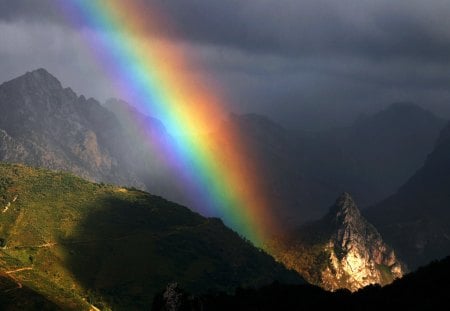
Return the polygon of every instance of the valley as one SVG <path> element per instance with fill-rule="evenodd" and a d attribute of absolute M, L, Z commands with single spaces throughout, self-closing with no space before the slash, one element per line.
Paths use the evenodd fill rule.
<path fill-rule="evenodd" d="M 254 160 L 246 170 L 263 172 L 266 178 L 258 183 L 272 199 L 276 221 L 284 224 L 284 230 L 264 243 L 262 251 L 226 227 L 218 218 L 205 218 L 163 198 L 141 192 L 147 190 L 197 209 L 175 173 L 182 169 L 166 161 L 152 145 L 144 142 L 149 137 L 170 145 L 172 138 L 160 121 L 142 114 L 123 101 L 111 100 L 104 106 L 95 100 L 78 96 L 44 69 L 39 69 L 0 86 L 0 103 L 9 103 L 2 108 L 0 157 L 2 161 L 48 168 L 55 172 L 27 166 L 3 164 L 0 183 L 2 214 L 0 232 L 3 273 L 21 288 L 25 286 L 65 308 L 90 308 L 89 304 L 102 308 L 140 308 L 151 304 L 155 294 L 174 280 L 193 293 L 203 294 L 205 290 L 231 290 L 238 286 L 261 286 L 276 280 L 286 282 L 308 282 L 334 292 L 343 288 L 356 292 L 366 286 L 376 284 L 387 285 L 423 264 L 447 254 L 445 207 L 445 173 L 440 188 L 413 192 L 425 199 L 431 192 L 435 208 L 427 214 L 408 214 L 415 219 L 408 220 L 388 204 L 402 207 L 413 186 L 422 187 L 424 176 L 438 176 L 433 170 L 447 167 L 447 131 L 443 120 L 412 104 L 402 103 L 392 105 L 375 115 L 358 120 L 350 127 L 315 133 L 297 132 L 286 129 L 265 117 L 257 115 L 231 115 L 224 123 L 234 123 Z M 208 138 L 215 153 L 221 153 L 221 162 L 233 158 L 232 149 L 220 133 L 231 125 L 224 125 Z M 414 229 L 416 235 L 406 235 L 404 222 L 429 225 Z M 61 171 L 67 171 L 100 184 L 91 183 Z M 398 188 L 399 193 L 384 201 L 380 200 Z M 151 124 L 143 134 L 138 124 Z M 360 210 L 353 199 L 367 207 Z M 337 196 L 337 202 L 326 210 Z M 131 126 L 132 119 L 141 121 Z M 143 279 L 153 279 L 150 285 Z M 26 127 L 15 126 L 26 122 Z"/>
<path fill-rule="evenodd" d="M 274 0 L 254 1 L 176 0 L 0 0 L 0 311 L 110 311 L 333 310 L 446 310 L 450 273 L 450 7 L 448 1 Z"/>

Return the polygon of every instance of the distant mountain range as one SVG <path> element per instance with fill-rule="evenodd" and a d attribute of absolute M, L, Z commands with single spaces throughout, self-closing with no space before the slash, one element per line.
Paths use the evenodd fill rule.
<path fill-rule="evenodd" d="M 297 270 L 309 283 L 317 285 L 328 290 L 334 290 L 345 288 L 355 291 L 371 284 L 378 284 L 385 285 L 402 276 L 406 272 L 404 266 L 396 256 L 395 252 L 385 243 L 375 227 L 362 216 L 354 201 L 348 193 L 343 193 L 322 219 L 306 224 L 294 231 L 274 240 L 269 250 L 277 259 L 288 267 Z"/>
<path fill-rule="evenodd" d="M 401 103 L 390 106 L 377 114 L 360 118 L 350 127 L 321 132 L 296 132 L 288 130 L 266 117 L 254 114 L 232 115 L 225 122 L 232 122 L 250 153 L 250 170 L 255 170 L 262 178 L 256 182 L 273 202 L 274 214 L 289 232 L 298 232 L 291 244 L 278 243 L 285 253 L 276 252 L 276 256 L 291 256 L 284 262 L 302 272 L 309 281 L 331 289 L 345 287 L 353 290 L 369 283 L 387 283 L 404 271 L 401 260 L 411 269 L 450 253 L 450 215 L 447 211 L 450 201 L 448 193 L 450 182 L 450 126 L 446 127 L 438 137 L 446 122 L 414 104 Z M 193 208 L 176 173 L 179 169 L 176 163 L 167 163 L 154 143 L 170 142 L 172 138 L 159 120 L 143 114 L 124 101 L 112 99 L 102 105 L 96 100 L 77 95 L 69 88 L 63 88 L 60 82 L 44 69 L 38 69 L 0 85 L 0 161 L 71 172 L 88 180 L 126 186 L 148 191 Z M 367 211 L 363 209 L 364 219 L 356 207 L 345 209 L 352 213 L 328 211 L 327 207 L 344 191 L 350 192 L 363 208 L 371 205 Z M 350 256 L 357 257 L 365 275 L 370 276 L 364 281 L 354 279 L 342 264 Z M 219 152 L 226 158 L 229 142 L 221 141 L 221 133 L 211 133 Z M 341 271 L 341 280 L 326 278 L 324 272 L 327 268 L 334 273 Z M 198 268 L 192 268 L 196 277 L 209 281 L 220 273 L 213 269 L 215 275 L 197 276 Z M 5 208 L 12 199 L 6 195 L 1 198 Z M 349 245 L 341 232 L 355 237 Z M 225 239 L 201 244 L 207 248 L 210 243 L 226 244 Z M 97 281 L 90 279 L 82 281 L 92 287 Z M 226 281 L 214 280 L 211 284 L 233 284 Z M 218 221 L 208 220 L 221 228 L 226 228 Z M 328 252 L 322 252 L 325 244 L 329 245 Z M 42 238 L 42 245 L 48 242 L 47 236 Z M 200 238 L 194 234 L 189 242 Z M 169 220 L 178 215 L 166 215 Z M 7 216 L 1 221 L 11 221 Z M 226 236 L 234 241 L 234 235 Z M 346 216 L 341 220 L 339 213 Z"/>
<path fill-rule="evenodd" d="M 359 119 L 351 127 L 316 133 L 296 132 L 290 131 L 262 116 L 256 115 L 232 115 L 227 122 L 233 122 L 251 153 L 253 167 L 263 179 L 260 184 L 277 207 L 276 214 L 284 224 L 293 227 L 310 220 L 319 218 L 327 212 L 326 207 L 343 191 L 351 192 L 362 207 L 372 205 L 393 193 L 423 164 L 445 122 L 427 111 L 412 104 L 394 104 L 378 114 Z M 69 88 L 63 88 L 58 80 L 42 68 L 0 85 L 0 160 L 68 171 L 90 180 L 138 187 L 182 203 L 191 204 L 178 181 L 176 163 L 165 163 L 151 140 L 171 140 L 162 123 L 156 119 L 142 114 L 130 105 L 120 100 L 108 100 L 104 106 L 95 100 L 78 96 Z M 221 135 L 216 135 L 217 147 L 226 155 L 228 142 L 220 141 Z"/>
<path fill-rule="evenodd" d="M 450 253 L 450 123 L 441 133 L 433 151 L 428 157 L 425 163 L 396 193 L 365 211 L 367 218 L 375 224 L 385 238 L 398 252 L 401 257 L 405 259 L 411 268 L 415 268 L 437 258 L 442 258 Z"/>
<path fill-rule="evenodd" d="M 184 207 L 135 189 L 91 183 L 67 173 L 61 173 L 19 165 L 0 164 L 0 274 L 8 277 L 10 283 L 23 285 L 51 301 L 65 310 L 92 310 L 91 304 L 102 309 L 125 310 L 136 310 L 149 309 L 155 294 L 169 283 L 174 281 L 195 293 L 205 293 L 209 290 L 230 291 L 239 286 L 260 286 L 276 280 L 289 283 L 305 283 L 297 273 L 289 271 L 267 254 L 244 240 L 236 233 L 224 226 L 219 219 L 202 217 Z"/>
<path fill-rule="evenodd" d="M 340 193 L 347 191 L 351 193 L 362 207 L 372 205 L 393 193 L 420 168 L 431 151 L 440 131 L 445 125 L 445 121 L 436 117 L 432 113 L 412 104 L 401 103 L 392 105 L 377 114 L 359 119 L 352 126 L 319 133 L 292 132 L 262 116 L 254 115 L 235 116 L 231 119 L 240 129 L 240 133 L 259 164 L 255 169 L 263 171 L 265 189 L 271 198 L 275 199 L 279 214 L 284 224 L 290 224 L 294 227 L 306 221 L 322 217 L 327 211 L 326 209 Z"/>

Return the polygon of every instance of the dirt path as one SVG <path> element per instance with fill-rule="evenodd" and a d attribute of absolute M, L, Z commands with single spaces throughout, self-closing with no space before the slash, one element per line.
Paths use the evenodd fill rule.
<path fill-rule="evenodd" d="M 22 267 L 24 268 L 20 268 L 13 270 L 7 271 L 4 273 L 9 274 L 10 274 L 22 271 L 33 270 L 33 267 Z"/>
<path fill-rule="evenodd" d="M 22 267 L 24 268 L 19 268 L 17 269 L 4 272 L 4 273 L 8 275 L 10 279 L 11 279 L 16 283 L 17 287 L 11 288 L 3 291 L 5 292 L 5 293 L 13 290 L 20 289 L 23 287 L 23 286 L 19 279 L 12 274 L 23 271 L 33 270 L 33 267 Z"/>
<path fill-rule="evenodd" d="M 11 204 L 9 201 L 6 206 L 3 208 L 2 213 L 8 212 L 7 211 L 11 205 Z"/>
<path fill-rule="evenodd" d="M 90 310 L 88 311 L 102 311 L 100 309 L 91 304 L 90 305 Z"/>
<path fill-rule="evenodd" d="M 3 208 L 2 213 L 6 213 L 11 205 L 11 203 L 13 203 L 17 200 L 18 196 L 17 194 L 13 199 L 12 202 L 8 202 L 6 206 Z"/>

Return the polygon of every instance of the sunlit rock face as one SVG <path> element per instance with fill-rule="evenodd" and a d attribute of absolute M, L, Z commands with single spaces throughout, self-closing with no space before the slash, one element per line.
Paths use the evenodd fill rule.
<path fill-rule="evenodd" d="M 356 205 L 348 193 L 344 193 L 337 201 L 326 217 L 330 226 L 336 228 L 324 250 L 330 254 L 330 261 L 327 267 L 322 272 L 322 278 L 323 286 L 328 289 L 333 290 L 343 287 L 353 290 L 372 284 L 385 284 L 403 275 L 403 269 L 401 264 L 397 259 L 393 250 L 384 243 L 380 235 L 376 229 L 362 217 Z"/>
<path fill-rule="evenodd" d="M 271 246 L 273 252 L 279 260 L 283 262 L 290 268 L 297 270 L 310 282 L 329 290 L 344 288 L 354 291 L 371 284 L 378 284 L 385 285 L 402 276 L 405 271 L 403 264 L 398 260 L 393 249 L 384 243 L 380 234 L 361 214 L 352 198 L 348 193 L 344 193 L 338 199 L 325 217 L 316 222 L 305 225 L 282 242 L 278 241 Z"/>

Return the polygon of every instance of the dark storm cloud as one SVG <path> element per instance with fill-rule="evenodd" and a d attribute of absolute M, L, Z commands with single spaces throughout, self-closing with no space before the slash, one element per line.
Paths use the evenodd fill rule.
<path fill-rule="evenodd" d="M 170 18 L 170 23 L 175 23 L 176 34 L 166 29 L 159 30 L 169 36 L 180 36 L 184 39 L 205 43 L 229 46 L 254 52 L 269 53 L 292 56 L 317 54 L 327 56 L 346 54 L 359 54 L 376 59 L 388 57 L 399 57 L 447 59 L 450 51 L 450 0 L 399 0 L 395 1 L 381 0 L 376 1 L 368 0 L 263 0 L 253 1 L 229 0 L 133 0 L 148 4 L 149 11 L 154 7 Z M 35 21 L 66 22 L 61 16 L 59 0 L 0 0 L 0 19 L 8 20 L 21 19 Z M 79 0 L 83 1 L 100 1 L 98 0 Z"/>
<path fill-rule="evenodd" d="M 60 0 L 0 0 L 0 20 L 12 22 L 19 20 L 42 22 L 62 22 L 60 15 L 60 11 L 56 3 Z"/>
<path fill-rule="evenodd" d="M 224 1 L 212 0 L 193 0 L 183 1 L 171 0 L 157 1 L 173 18 L 184 35 L 199 41 L 222 45 L 228 45 L 256 52 L 271 53 L 293 56 L 317 54 L 328 56 L 347 54 L 358 54 L 377 59 L 388 57 L 434 58 L 447 60 L 450 49 L 449 31 L 450 25 L 448 17 L 450 10 L 450 2 L 437 0 L 425 1 L 408 1 L 326 0 L 309 0 L 305 1 L 291 0 L 278 1 L 274 0 L 249 1 L 233 0 Z"/>
<path fill-rule="evenodd" d="M 298 115 L 310 116 L 312 120 L 328 115 L 330 124 L 339 119 L 353 119 L 357 113 L 375 109 L 394 101 L 412 101 L 432 107 L 449 107 L 450 59 L 450 0 L 259 0 L 255 1 L 227 0 L 135 0 L 147 4 L 150 11 L 156 8 L 169 18 L 174 27 L 155 30 L 160 34 L 173 39 L 176 44 L 182 44 L 192 58 L 205 65 L 205 74 L 222 86 L 229 99 L 231 109 L 239 111 L 261 111 L 283 120 L 290 117 L 295 124 Z M 68 82 L 84 92 L 106 98 L 110 89 L 99 74 L 89 72 L 91 66 L 84 66 L 81 72 L 83 76 L 94 76 L 101 86 L 96 90 L 82 78 L 76 78 L 80 73 L 80 65 L 73 60 L 80 60 L 77 43 L 66 44 L 64 39 L 79 31 L 64 20 L 56 3 L 64 0 L 0 0 L 0 24 L 16 25 L 17 31 L 8 31 L 8 37 L 12 40 L 9 48 L 0 45 L 0 66 L 12 68 L 34 63 L 14 53 L 14 43 L 21 45 L 15 36 L 27 38 L 27 33 L 38 23 L 46 24 L 42 29 L 62 28 L 59 32 L 54 29 L 52 37 L 36 34 L 41 40 L 33 40 L 34 49 L 43 52 L 36 55 L 46 67 L 55 68 L 62 76 L 69 77 Z M 55 56 L 64 53 L 71 56 L 67 63 L 57 62 Z M 6 37 L 0 31 L 0 40 L 5 41 Z"/>

